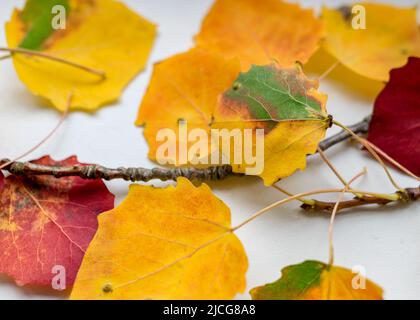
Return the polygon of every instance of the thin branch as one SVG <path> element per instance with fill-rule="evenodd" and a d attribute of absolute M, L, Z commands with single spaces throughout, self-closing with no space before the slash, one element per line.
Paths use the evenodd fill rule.
<path fill-rule="evenodd" d="M 320 155 L 322 159 L 327 165 L 344 186 L 348 185 L 348 184 L 344 178 L 338 171 L 336 168 L 328 158 L 324 152 L 318 146 L 317 150 Z"/>
<path fill-rule="evenodd" d="M 38 143 L 27 151 L 15 158 L 14 159 L 2 164 L 0 164 L 0 170 L 1 170 L 7 167 L 13 163 L 25 157 L 33 152 L 41 146 L 52 137 L 55 133 L 61 126 L 66 118 L 70 107 L 73 95 L 71 92 L 68 97 L 66 108 L 65 110 L 62 114 L 60 118 L 58 123 L 56 125 L 48 135 L 47 135 Z"/>
<path fill-rule="evenodd" d="M 397 192 L 393 195 L 400 195 L 397 199 L 393 200 L 382 197 L 365 195 L 358 195 L 353 199 L 345 201 L 341 201 L 336 211 L 356 207 L 376 204 L 377 205 L 385 205 L 391 203 L 401 202 L 405 203 L 417 201 L 420 197 L 420 187 L 416 188 L 406 188 L 404 192 Z M 313 204 L 307 204 L 305 203 L 301 205 L 301 208 L 307 211 L 313 212 L 316 211 L 322 211 L 331 212 L 335 206 L 335 202 L 329 202 L 323 201 L 313 200 Z"/>
<path fill-rule="evenodd" d="M 289 202 L 293 200 L 296 200 L 303 197 L 311 195 L 323 194 L 332 193 L 342 192 L 342 190 L 340 189 L 334 188 L 336 189 L 325 189 L 308 192 L 300 193 L 278 201 L 260 210 L 252 215 L 241 223 L 236 226 L 232 228 L 232 231 L 235 231 L 241 228 L 252 221 L 256 219 L 267 212 L 279 206 Z"/>
<path fill-rule="evenodd" d="M 367 140 L 366 139 L 362 139 L 365 140 L 367 144 L 368 143 L 373 150 L 374 150 L 380 155 L 399 169 L 418 181 L 420 181 L 420 178 L 413 173 L 409 170 L 400 164 L 395 160 L 388 155 L 378 147 Z"/>
<path fill-rule="evenodd" d="M 0 51 L 4 51 L 8 52 L 12 54 L 23 54 L 32 56 L 36 56 L 42 58 L 54 61 L 60 63 L 68 65 L 99 76 L 101 79 L 105 79 L 106 75 L 104 71 L 91 68 L 69 60 L 65 59 L 49 54 L 42 52 L 20 48 L 12 48 L 0 47 Z"/>
<path fill-rule="evenodd" d="M 107 168 L 99 165 L 79 166 L 66 167 L 44 166 L 38 165 L 28 162 L 14 162 L 7 159 L 0 160 L 0 169 L 9 171 L 10 173 L 20 175 L 51 175 L 58 178 L 69 176 L 78 176 L 85 179 L 103 179 L 107 180 L 118 179 L 123 179 L 129 181 L 142 181 L 146 182 L 155 179 L 159 179 L 163 181 L 170 180 L 175 180 L 179 177 L 185 177 L 191 180 L 222 180 L 229 176 L 244 176 L 240 173 L 233 173 L 232 167 L 228 165 L 206 168 L 207 169 L 184 168 L 175 168 L 171 169 L 159 168 L 148 169 L 144 168 L 126 168 L 122 167 L 113 169 Z M 345 130 L 331 137 L 326 139 L 319 144 L 319 148 L 324 151 L 333 146 L 351 137 Z M 370 117 L 369 117 L 349 127 L 353 132 L 362 134 L 367 132 Z"/>
<path fill-rule="evenodd" d="M 354 176 L 349 182 L 345 182 L 342 191 L 339 195 L 339 197 L 333 208 L 330 219 L 329 227 L 328 231 L 329 245 L 329 266 L 332 266 L 334 263 L 334 255 L 333 234 L 334 225 L 336 214 L 337 214 L 339 205 L 343 198 L 346 191 L 347 192 L 348 191 L 352 183 L 360 177 L 366 174 L 366 168 L 364 168 L 361 172 Z"/>
<path fill-rule="evenodd" d="M 12 57 L 12 55 L 10 54 L 5 54 L 7 55 L 0 56 L 0 61 L 8 59 Z"/>
<path fill-rule="evenodd" d="M 290 197 L 295 195 L 291 193 L 284 189 L 280 187 L 275 184 L 273 184 L 272 187 L 278 191 Z M 301 202 L 309 205 L 313 205 L 314 204 L 314 200 L 299 198 L 295 199 Z"/>
<path fill-rule="evenodd" d="M 366 191 L 351 189 L 344 190 L 344 192 L 342 188 L 333 188 L 329 189 L 323 189 L 297 194 L 284 199 L 278 201 L 260 210 L 252 215 L 237 226 L 232 228 L 232 231 L 235 231 L 240 228 L 261 216 L 272 209 L 289 202 L 295 200 L 311 195 L 323 194 L 334 193 L 350 193 L 354 195 L 360 195 L 358 194 L 366 195 L 370 195 L 380 197 L 386 199 L 391 199 L 391 201 L 396 201 L 402 199 L 406 199 L 407 195 L 397 192 L 393 194 L 379 194 Z M 415 190 L 414 193 L 420 193 L 420 191 Z"/>
<path fill-rule="evenodd" d="M 175 180 L 179 177 L 184 177 L 190 180 L 222 180 L 229 176 L 243 174 L 237 174 L 232 172 L 232 167 L 228 165 L 224 166 L 211 167 L 203 169 L 187 168 L 173 168 L 169 169 L 163 168 L 155 168 L 151 169 L 141 168 L 108 168 L 98 165 L 78 165 L 66 167 L 50 166 L 36 164 L 29 162 L 15 162 L 6 166 L 4 169 L 15 175 L 49 175 L 57 178 L 73 176 L 77 176 L 84 179 L 102 179 L 106 180 L 121 179 L 128 181 L 142 181 L 146 182 L 155 179 L 159 179 L 163 181 Z M 8 159 L 0 160 L 0 165 L 10 162 Z"/>
<path fill-rule="evenodd" d="M 402 191 L 403 189 L 398 184 L 395 180 L 385 164 L 382 159 L 377 153 L 376 151 L 372 149 L 371 144 L 366 140 L 360 137 L 349 128 L 339 122 L 335 120 L 333 120 L 333 124 L 337 125 L 350 134 L 360 143 L 365 147 L 383 168 L 389 180 L 393 186 L 397 189 Z"/>
<path fill-rule="evenodd" d="M 342 130 L 342 131 L 326 139 L 319 143 L 319 148 L 324 151 L 335 145 L 352 137 L 352 135 L 347 131 L 346 130 Z M 361 134 L 365 134 L 367 133 L 369 128 L 369 124 L 371 120 L 371 115 L 367 117 L 366 117 L 361 121 L 347 127 L 353 132 L 360 135 Z"/>
<path fill-rule="evenodd" d="M 335 63 L 334 63 L 326 70 L 319 76 L 318 81 L 320 82 L 324 80 L 332 71 L 338 67 L 341 63 L 338 59 Z"/>
<path fill-rule="evenodd" d="M 343 188 L 341 194 L 340 192 L 339 197 L 335 204 L 331 214 L 330 221 L 328 229 L 328 238 L 329 256 L 328 265 L 331 266 L 334 264 L 334 252 L 333 235 L 333 231 L 335 219 L 336 214 L 338 210 L 338 207 L 344 196 L 346 190 L 347 190 L 348 186 L 347 184 L 347 186 Z"/>

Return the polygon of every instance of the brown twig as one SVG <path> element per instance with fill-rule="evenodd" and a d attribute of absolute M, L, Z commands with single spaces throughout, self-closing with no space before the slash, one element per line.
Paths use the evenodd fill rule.
<path fill-rule="evenodd" d="M 13 174 L 20 175 L 51 175 L 58 178 L 69 176 L 78 176 L 85 179 L 103 179 L 107 180 L 118 179 L 123 179 L 129 181 L 142 181 L 146 182 L 153 179 L 159 179 L 163 181 L 170 180 L 175 180 L 179 177 L 185 177 L 191 180 L 221 180 L 229 176 L 241 176 L 244 174 L 238 173 L 233 173 L 232 167 L 228 165 L 206 168 L 207 169 L 185 168 L 171 168 L 173 169 L 157 168 L 150 169 L 142 168 L 126 168 L 122 167 L 114 169 L 108 168 L 98 165 L 62 167 L 39 165 L 29 162 L 15 162 L 7 159 L 0 160 L 0 168 Z M 351 135 L 343 131 L 333 136 L 326 139 L 319 144 L 319 149 L 325 150 L 349 138 Z M 361 134 L 366 132 L 370 118 L 365 118 L 364 120 L 349 127 L 355 132 Z"/>
<path fill-rule="evenodd" d="M 400 187 L 394 178 L 382 159 L 377 153 L 371 146 L 372 144 L 368 141 L 364 139 L 359 136 L 349 128 L 336 120 L 332 120 L 333 124 L 336 125 L 346 131 L 353 137 L 361 144 L 366 148 L 368 152 L 372 155 L 383 168 L 391 184 L 397 189 L 403 191 L 403 188 Z"/>
<path fill-rule="evenodd" d="M 407 203 L 415 201 L 420 198 L 420 187 L 415 188 L 406 188 L 404 192 L 396 192 L 395 195 L 399 195 L 398 200 L 394 200 L 386 199 L 381 197 L 364 195 L 356 197 L 350 200 L 340 202 L 337 211 L 350 208 L 374 204 L 379 205 L 385 205 L 390 203 L 401 202 Z M 336 204 L 335 202 L 328 202 L 315 200 L 311 200 L 311 204 L 303 203 L 300 207 L 307 211 L 324 211 L 331 212 Z"/>
<path fill-rule="evenodd" d="M 106 75 L 104 71 L 91 68 L 72 61 L 55 56 L 47 53 L 21 48 L 14 48 L 0 47 L 0 51 L 8 52 L 12 55 L 15 54 L 26 54 L 24 55 L 34 56 L 54 61 L 60 63 L 65 64 L 78 69 L 94 74 L 98 76 L 102 79 L 106 79 Z"/>
<path fill-rule="evenodd" d="M 1 164 L 0 166 L 0 170 L 1 170 L 11 164 L 25 157 L 33 152 L 41 146 L 53 136 L 58 130 L 64 122 L 68 114 L 72 99 L 73 95 L 71 92 L 68 97 L 66 108 L 62 115 L 61 116 L 58 123 L 43 139 L 34 146 L 22 154 L 13 159 L 6 163 Z"/>
<path fill-rule="evenodd" d="M 66 167 L 50 166 L 36 164 L 29 162 L 12 162 L 3 169 L 13 174 L 26 176 L 35 175 L 49 175 L 57 178 L 73 176 L 77 176 L 84 179 L 102 179 L 106 180 L 121 179 L 129 181 L 142 181 L 146 182 L 154 179 L 158 179 L 164 181 L 171 180 L 175 180 L 179 177 L 184 177 L 190 180 L 220 180 L 224 179 L 228 176 L 239 175 L 232 172 L 232 167 L 228 165 L 207 168 L 203 169 L 189 168 L 173 168 L 169 169 L 163 168 L 155 168 L 151 169 L 141 168 L 126 168 L 122 167 L 113 169 L 94 164 L 92 165 L 78 165 Z M 9 163 L 9 159 L 0 160 L 0 165 Z"/>
<path fill-rule="evenodd" d="M 12 57 L 12 55 L 10 54 L 5 54 L 7 55 L 0 56 L 0 61 L 8 59 Z"/>
<path fill-rule="evenodd" d="M 346 130 L 342 130 L 342 131 L 326 139 L 319 143 L 319 148 L 324 151 L 335 145 L 352 137 L 352 135 L 347 131 Z M 365 134 L 367 133 L 369 128 L 369 124 L 371 120 L 371 115 L 366 117 L 363 120 L 348 127 L 351 131 L 357 134 Z"/>

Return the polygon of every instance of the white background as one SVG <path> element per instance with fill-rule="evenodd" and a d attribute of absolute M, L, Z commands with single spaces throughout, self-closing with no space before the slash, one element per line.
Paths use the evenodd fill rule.
<path fill-rule="evenodd" d="M 201 21 L 211 4 L 212 0 L 126 0 L 127 5 L 158 25 L 159 34 L 146 70 L 137 77 L 125 91 L 119 102 L 91 114 L 76 112 L 70 115 L 55 136 L 26 160 L 49 154 L 58 160 L 76 154 L 82 162 L 97 163 L 111 167 L 123 166 L 136 166 L 151 167 L 155 165 L 146 157 L 148 148 L 140 128 L 134 127 L 138 106 L 149 81 L 153 63 L 190 48 L 193 44 L 192 36 L 198 32 Z M 408 206 L 359 208 L 339 215 L 336 221 L 334 238 L 336 254 L 336 264 L 350 268 L 356 265 L 364 265 L 368 277 L 383 286 L 386 299 L 420 299 L 420 215 L 418 203 Z M 249 269 L 247 275 L 247 290 L 237 298 L 249 299 L 248 291 L 255 286 L 276 280 L 282 267 L 309 259 L 318 259 L 326 262 L 328 258 L 327 232 L 329 217 L 323 214 L 308 214 L 299 209 L 299 203 L 290 203 L 274 210 L 238 231 L 238 235 L 243 242 L 249 258 Z M 44 137 L 57 122 L 60 116 L 55 110 L 43 106 L 41 101 L 30 93 L 18 79 L 10 61 L 0 61 L 0 157 L 12 158 L 27 150 Z M 284 197 L 273 189 L 264 187 L 260 179 L 248 177 L 244 178 L 234 178 L 211 184 L 216 194 L 228 204 L 232 210 L 233 224 L 237 224 L 256 211 Z M 344 177 L 349 178 L 366 166 L 369 174 L 357 183 L 357 188 L 379 192 L 394 192 L 380 167 L 354 144 L 345 143 L 327 152 Z M 329 77 L 321 83 L 321 89 L 329 95 L 328 109 L 339 121 L 350 124 L 358 121 L 371 112 L 374 97 L 361 94 L 349 86 L 333 80 Z M 307 170 L 295 174 L 278 184 L 293 193 L 340 185 L 318 156 L 310 157 Z M 0 276 L 0 299 L 11 299 L 54 298 L 51 294 L 32 288 L 19 288 L 9 279 Z M 15 6 L 22 7 L 24 1 L 2 0 L 0 4 L 0 25 L 4 25 Z M 118 204 L 126 194 L 128 183 L 121 181 L 114 181 L 106 184 L 116 196 Z M 402 186 L 416 186 L 416 182 L 392 170 Z M 322 1 L 300 1 L 307 7 L 320 8 Z M 419 1 L 385 1 L 390 3 L 412 5 Z M 3 29 L 0 33 L 0 46 L 6 45 Z M 329 5 L 339 5 L 347 1 L 323 1 Z M 331 128 L 329 135 L 337 131 Z"/>

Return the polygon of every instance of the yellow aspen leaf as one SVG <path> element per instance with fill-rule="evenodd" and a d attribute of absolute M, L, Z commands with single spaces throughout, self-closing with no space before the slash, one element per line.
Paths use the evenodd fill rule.
<path fill-rule="evenodd" d="M 401 8 L 389 5 L 365 3 L 360 3 L 352 14 L 352 7 L 343 7 L 338 10 L 323 8 L 322 16 L 326 26 L 326 37 L 322 47 L 348 68 L 359 74 L 372 79 L 383 81 L 389 81 L 389 70 L 401 67 L 407 63 L 408 57 L 420 55 L 420 35 L 416 20 L 416 8 Z"/>
<path fill-rule="evenodd" d="M 312 9 L 302 9 L 299 5 L 287 3 L 280 0 L 217 0 L 204 20 L 200 32 L 195 38 L 197 45 L 223 55 L 228 58 L 236 57 L 240 58 L 242 70 L 247 71 L 252 64 L 268 64 L 276 61 L 281 67 L 290 67 L 297 61 L 305 63 L 318 48 L 324 33 L 323 23 L 315 17 Z"/>
<path fill-rule="evenodd" d="M 150 186 L 132 185 L 127 197 L 118 207 L 99 216 L 99 227 L 96 235 L 88 248 L 80 269 L 71 295 L 71 299 L 230 299 L 246 288 L 245 275 L 248 265 L 246 254 L 240 241 L 231 231 L 230 210 L 223 202 L 213 195 L 209 187 L 204 184 L 196 188 L 186 178 L 179 178 L 176 187 L 172 186 L 162 189 L 158 189 Z"/>
<path fill-rule="evenodd" d="M 49 0 L 44 2 L 28 0 L 24 9 L 14 11 L 10 20 L 6 25 L 7 44 L 12 48 L 35 50 L 41 53 L 69 61 L 96 70 L 104 71 L 105 78 L 78 68 L 42 57 L 20 53 L 13 53 L 13 61 L 18 76 L 33 94 L 46 98 L 58 110 L 66 110 L 69 95 L 72 93 L 71 108 L 87 111 L 93 111 L 105 104 L 115 101 L 132 78 L 145 67 L 156 33 L 156 26 L 132 11 L 120 2 L 112 0 Z M 65 10 L 66 23 L 64 29 L 50 27 L 54 16 L 51 9 L 56 5 L 61 5 Z"/>
<path fill-rule="evenodd" d="M 334 67 L 332 71 L 328 73 L 328 80 L 331 81 L 342 90 L 348 93 L 349 96 L 356 96 L 366 101 L 371 104 L 382 90 L 385 84 L 383 82 L 368 78 L 354 72 L 340 63 L 337 63 L 337 59 L 327 52 L 324 48 L 320 48 L 311 58 L 304 67 L 305 73 L 310 74 L 316 74 L 320 75 L 323 74 L 332 67 Z M 334 108 L 332 105 L 329 109 Z"/>
<path fill-rule="evenodd" d="M 208 52 L 202 49 L 194 48 L 187 52 L 176 55 L 156 64 L 152 76 L 149 86 L 141 103 L 136 123 L 136 125 L 145 125 L 144 133 L 150 149 L 148 155 L 150 159 L 159 161 L 156 156 L 158 147 L 157 134 L 161 129 L 170 129 L 178 134 L 179 124 L 186 119 L 188 133 L 192 130 L 198 128 L 209 130 L 217 100 L 219 95 L 230 86 L 237 76 L 240 70 L 238 60 L 226 60 L 222 57 Z M 174 164 L 180 164 L 178 155 L 172 160 Z M 180 136 L 177 134 L 177 151 L 180 144 Z M 192 142 L 188 142 L 186 146 L 191 147 Z"/>
<path fill-rule="evenodd" d="M 323 262 L 307 260 L 302 263 L 286 267 L 282 271 L 282 275 L 280 279 L 272 283 L 252 289 L 250 293 L 254 300 L 383 300 L 383 291 L 378 285 L 367 279 L 360 273 L 354 273 L 350 270 L 345 268 L 334 266 L 329 266 Z"/>

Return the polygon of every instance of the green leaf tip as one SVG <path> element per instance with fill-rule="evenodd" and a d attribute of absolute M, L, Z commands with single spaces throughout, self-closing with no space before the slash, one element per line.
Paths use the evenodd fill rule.
<path fill-rule="evenodd" d="M 24 9 L 20 13 L 20 17 L 26 28 L 27 32 L 19 46 L 21 48 L 32 50 L 41 50 L 46 40 L 56 31 L 53 27 L 53 19 L 54 17 L 53 8 L 58 5 L 64 7 L 67 16 L 70 10 L 69 0 L 28 0 L 25 5 Z"/>
<path fill-rule="evenodd" d="M 282 269 L 281 274 L 281 278 L 274 282 L 255 288 L 250 291 L 253 300 L 293 300 L 297 299 L 311 288 L 319 285 L 321 280 L 321 273 L 327 268 L 326 264 L 318 261 L 308 260 L 299 264 L 288 266 Z"/>

